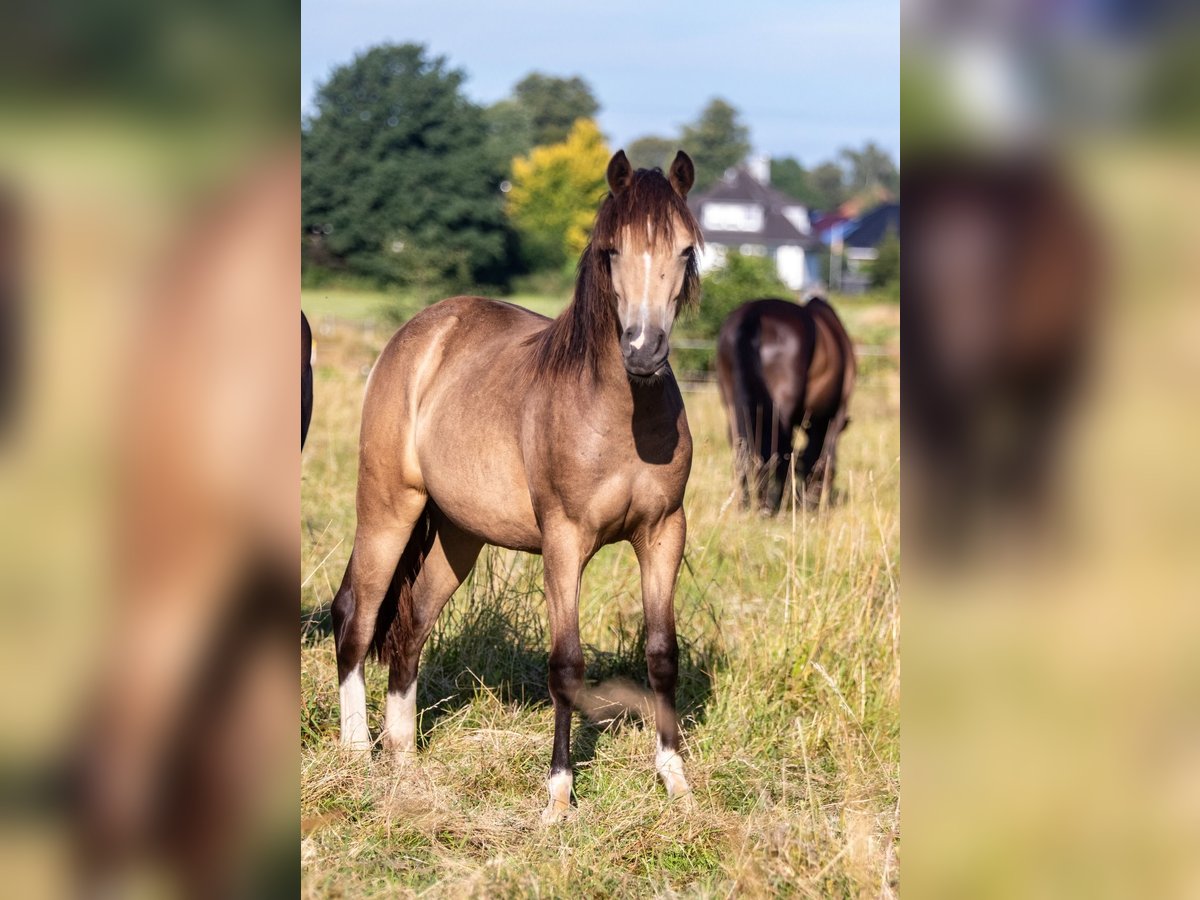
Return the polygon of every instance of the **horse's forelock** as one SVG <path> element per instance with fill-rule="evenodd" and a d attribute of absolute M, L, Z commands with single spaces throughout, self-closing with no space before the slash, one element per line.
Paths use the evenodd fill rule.
<path fill-rule="evenodd" d="M 592 234 L 592 245 L 601 250 L 613 249 L 622 231 L 628 229 L 636 244 L 651 250 L 661 249 L 672 240 L 677 224 L 681 224 L 697 247 L 702 245 L 703 237 L 699 224 L 684 198 L 677 193 L 660 169 L 637 169 L 628 188 L 618 195 L 609 194 L 601 205 Z"/>

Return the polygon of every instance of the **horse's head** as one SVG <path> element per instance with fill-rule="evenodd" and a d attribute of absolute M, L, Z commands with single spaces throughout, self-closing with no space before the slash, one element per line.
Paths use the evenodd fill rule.
<path fill-rule="evenodd" d="M 667 366 L 670 332 L 679 309 L 696 302 L 699 290 L 697 256 L 702 237 L 698 223 L 686 204 L 686 197 L 694 181 L 693 161 L 680 150 L 665 176 L 659 169 L 634 171 L 624 152 L 620 150 L 611 160 L 606 171 L 610 193 L 598 215 L 592 240 L 594 249 L 607 261 L 620 325 L 620 347 L 626 371 L 637 379 L 658 376 Z"/>

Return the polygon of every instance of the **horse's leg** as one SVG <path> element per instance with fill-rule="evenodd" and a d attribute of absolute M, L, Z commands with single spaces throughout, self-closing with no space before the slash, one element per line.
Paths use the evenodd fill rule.
<path fill-rule="evenodd" d="M 347 748 L 360 751 L 368 750 L 371 744 L 366 715 L 366 695 L 363 665 L 373 637 L 378 613 L 387 593 L 398 563 L 416 524 L 423 514 L 426 498 L 422 492 L 409 489 L 401 492 L 389 510 L 365 518 L 360 508 L 360 518 L 347 571 L 333 605 L 341 716 L 341 744 Z"/>
<path fill-rule="evenodd" d="M 793 447 L 792 442 L 792 428 L 790 419 L 783 419 L 777 410 L 771 422 L 771 451 L 767 459 L 763 511 L 774 514 L 780 510 L 785 489 L 792 464 Z"/>
<path fill-rule="evenodd" d="M 638 534 L 632 542 L 640 565 L 646 633 L 646 658 L 650 684 L 655 697 L 657 743 L 655 766 L 666 787 L 669 796 L 673 798 L 689 797 L 691 789 L 684 775 L 682 758 L 679 754 L 679 730 L 675 704 L 678 669 L 678 649 L 674 616 L 674 599 L 675 583 L 683 554 L 686 532 L 686 522 L 683 510 L 679 509 L 662 521 Z"/>
<path fill-rule="evenodd" d="M 559 820 L 569 809 L 573 780 L 569 752 L 573 710 L 576 696 L 583 682 L 584 663 L 578 625 L 578 596 L 582 571 L 588 557 L 577 532 L 572 527 L 545 534 L 543 550 L 545 590 L 548 605 L 551 640 L 548 683 L 555 714 L 554 740 L 548 788 L 549 802 L 542 815 L 542 822 L 548 824 Z"/>
<path fill-rule="evenodd" d="M 768 400 L 756 404 L 752 412 L 748 432 L 749 485 L 750 504 L 757 504 L 761 510 L 767 510 L 770 502 L 772 456 L 777 445 L 777 431 L 775 425 L 775 408 Z"/>
<path fill-rule="evenodd" d="M 800 459 L 800 483 L 802 487 L 804 504 L 811 507 L 819 505 L 825 484 L 826 469 L 830 462 L 830 448 L 826 447 L 830 423 L 830 418 L 812 416 L 806 429 L 807 443 Z"/>
<path fill-rule="evenodd" d="M 410 598 L 401 597 L 401 602 L 411 601 L 411 628 L 396 634 L 396 641 L 388 640 L 389 677 L 385 719 L 385 741 L 398 762 L 408 758 L 416 748 L 416 684 L 420 654 L 442 609 L 470 571 L 478 556 L 483 542 L 458 528 L 437 512 L 433 543 L 412 585 Z M 395 628 L 404 618 L 398 615 Z"/>

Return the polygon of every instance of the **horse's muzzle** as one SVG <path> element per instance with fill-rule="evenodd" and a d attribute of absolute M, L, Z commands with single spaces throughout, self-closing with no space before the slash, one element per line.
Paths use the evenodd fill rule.
<path fill-rule="evenodd" d="M 624 329 L 620 341 L 620 345 L 625 367 L 629 374 L 640 377 L 649 377 L 658 373 L 666 365 L 669 353 L 669 346 L 665 330 L 654 326 L 646 325 L 641 328 L 631 327 Z"/>

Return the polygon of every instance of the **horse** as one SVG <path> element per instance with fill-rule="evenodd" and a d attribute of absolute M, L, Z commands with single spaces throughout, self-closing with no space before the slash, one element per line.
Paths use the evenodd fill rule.
<path fill-rule="evenodd" d="M 301 310 L 301 345 L 300 349 L 301 381 L 301 448 L 303 449 L 312 415 L 313 401 L 312 344 L 312 332 L 306 316 Z"/>
<path fill-rule="evenodd" d="M 833 308 L 821 297 L 812 297 L 804 305 L 772 298 L 749 301 L 733 311 L 723 322 L 718 336 L 717 369 L 720 394 L 727 419 L 743 507 L 748 507 L 756 497 L 763 513 L 778 513 L 789 471 L 803 484 L 803 500 L 808 507 L 819 505 L 822 495 L 832 494 L 838 438 L 849 423 L 848 408 L 856 377 L 856 363 L 852 342 Z M 793 434 L 798 427 L 805 431 L 808 441 L 798 460 L 793 460 Z"/>
<path fill-rule="evenodd" d="M 397 763 L 407 764 L 415 753 L 417 672 L 420 653 L 441 610 L 473 566 L 484 544 L 542 554 L 550 631 L 548 685 L 555 715 L 545 823 L 558 822 L 569 810 L 574 779 L 569 754 L 573 706 L 583 698 L 584 661 L 578 625 L 578 597 L 583 570 L 600 547 L 623 540 L 632 544 L 640 569 L 646 636 L 645 652 L 657 731 L 655 766 L 670 798 L 693 802 L 680 753 L 675 701 L 678 663 L 673 594 L 685 543 L 684 490 L 691 470 L 692 444 L 681 394 L 668 362 L 669 338 L 676 315 L 698 300 L 701 230 L 685 200 L 694 180 L 694 163 L 681 150 L 666 173 L 633 168 L 620 150 L 606 166 L 607 193 L 600 204 L 590 240 L 580 258 L 571 302 L 554 321 L 499 300 L 459 295 L 419 311 L 386 345 L 367 380 L 361 427 L 355 540 L 332 610 L 339 681 L 341 744 L 352 752 L 370 751 L 363 666 L 371 648 L 389 668 L 383 741 Z"/>
<path fill-rule="evenodd" d="M 902 326 L 903 360 L 902 450 L 905 464 L 906 532 L 917 550 L 945 563 L 994 545 L 996 526 L 1013 537 L 1039 542 L 1052 521 L 1068 426 L 1085 393 L 1098 342 L 1098 326 L 1103 308 L 1103 247 L 1093 215 L 1078 189 L 1053 160 L 1038 156 L 990 157 L 947 153 L 918 156 L 903 174 L 905 195 L 917 198 L 904 215 L 908 245 L 901 281 L 906 310 Z"/>

